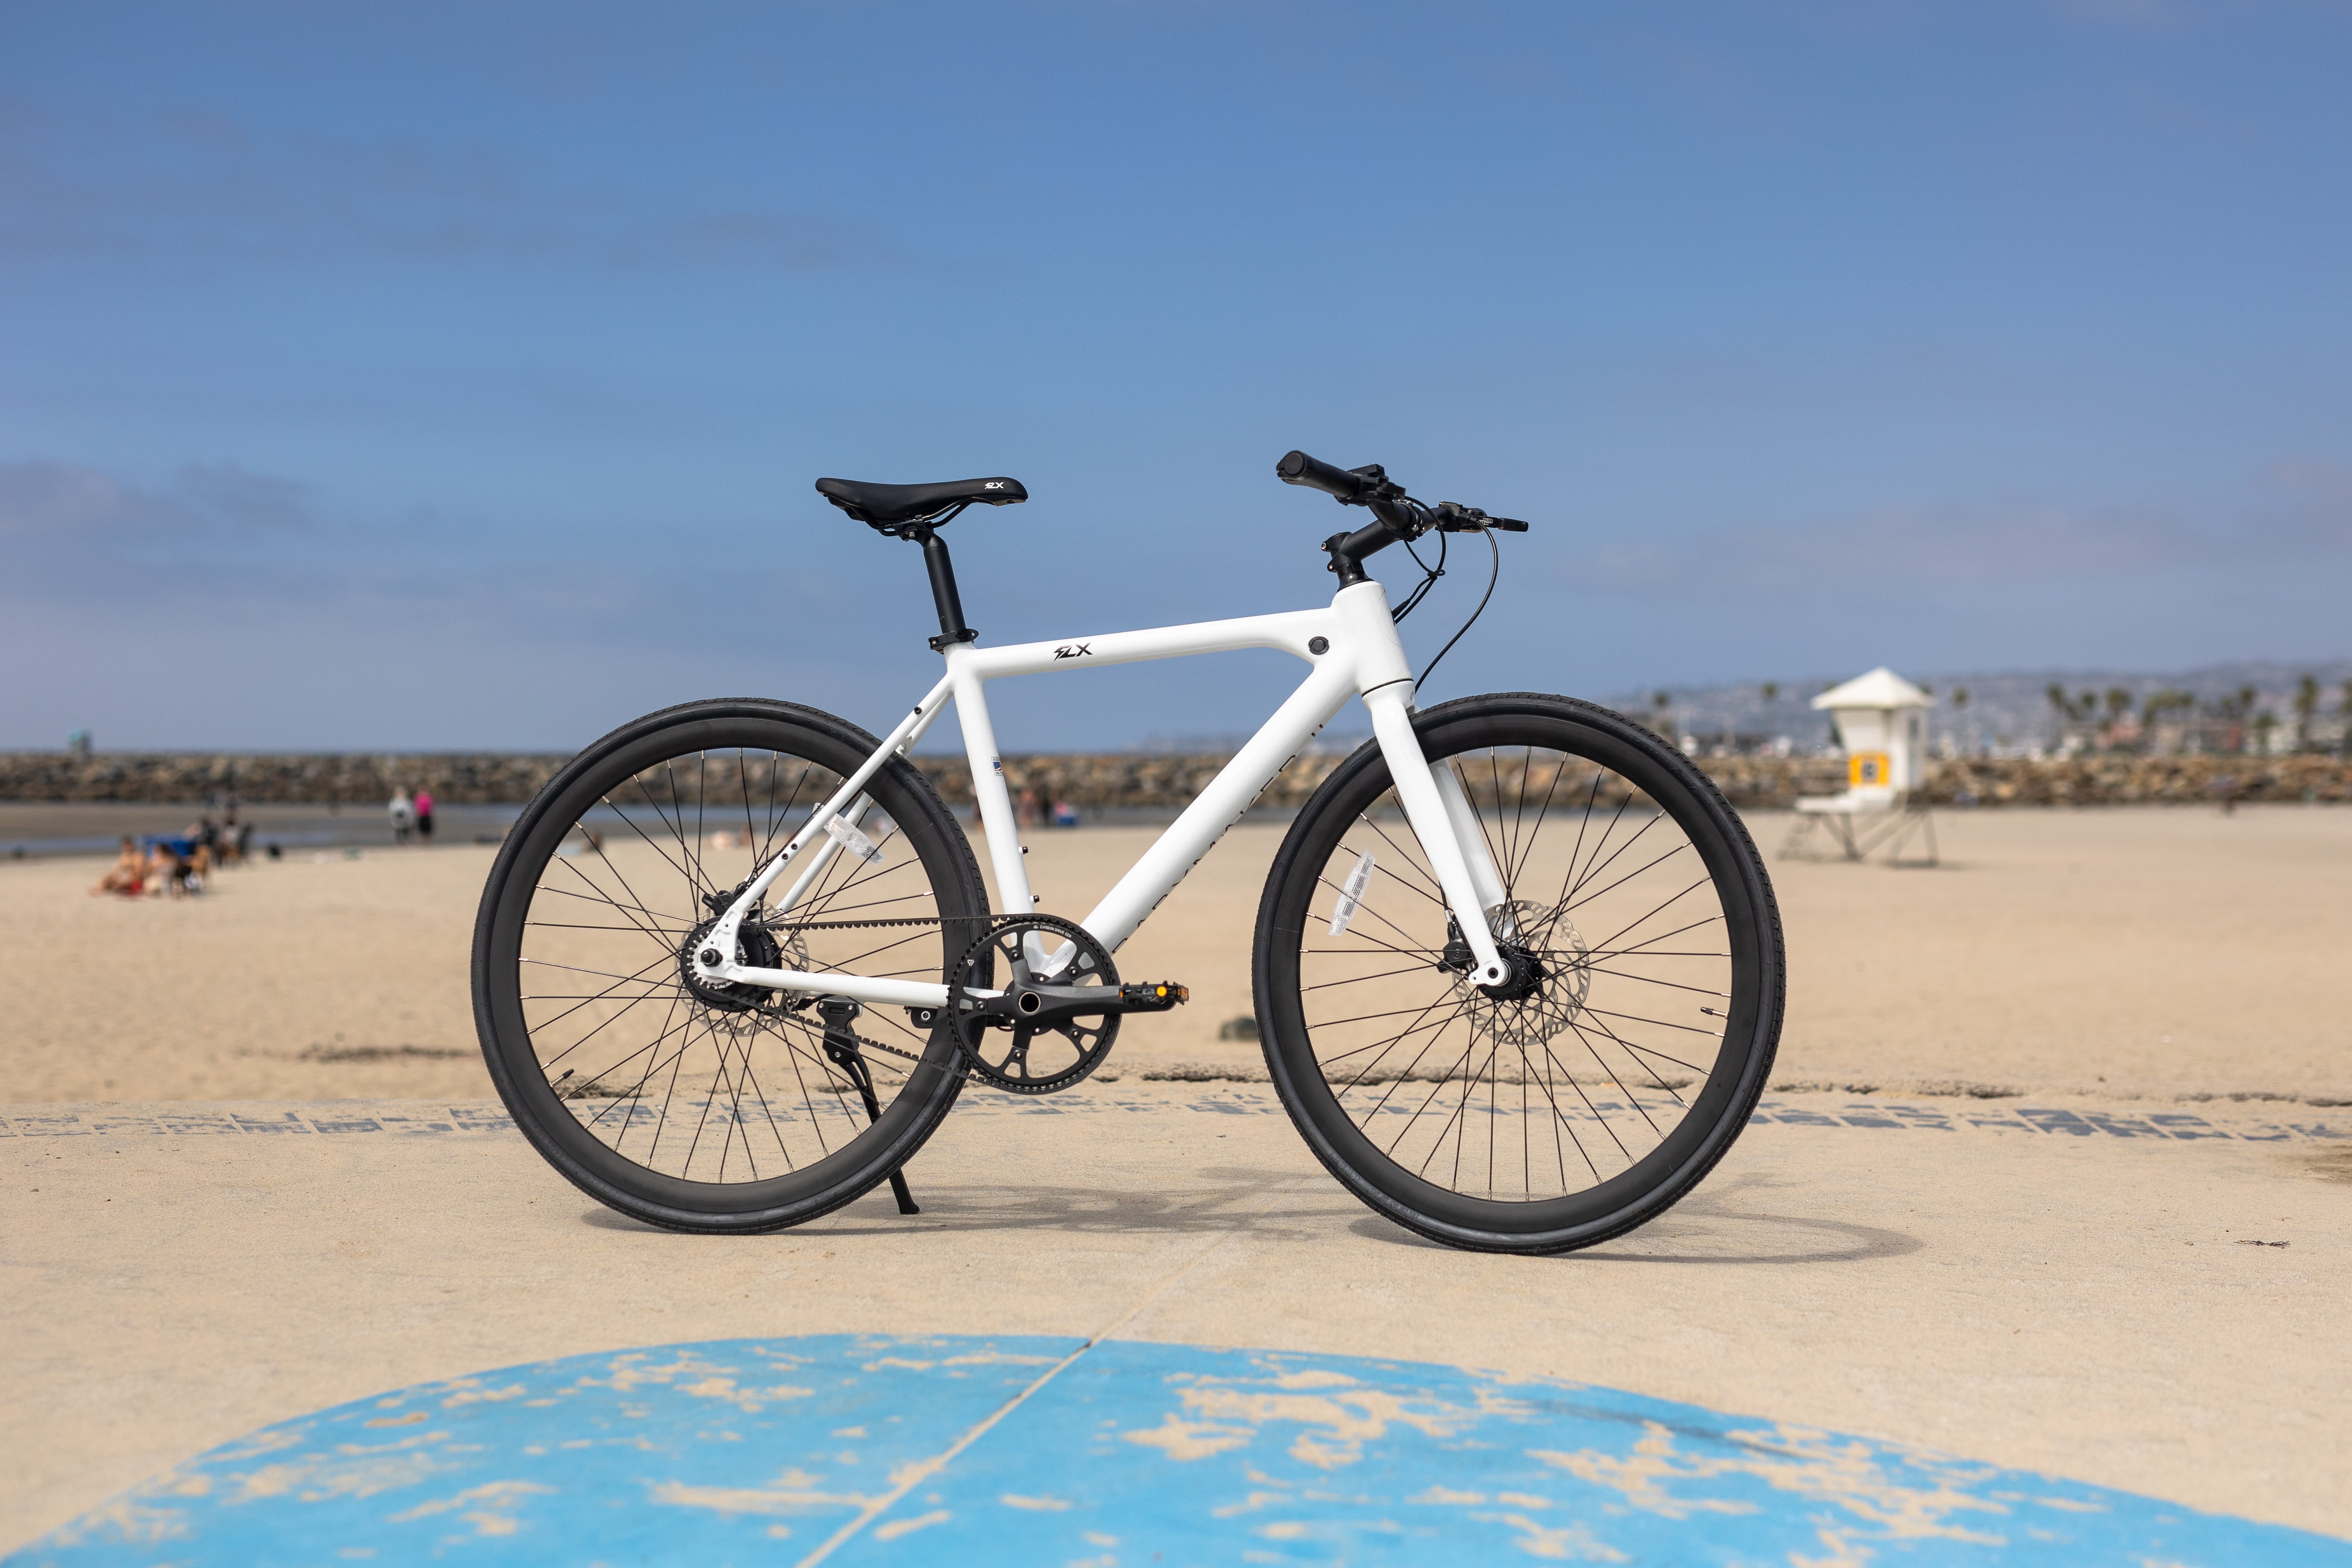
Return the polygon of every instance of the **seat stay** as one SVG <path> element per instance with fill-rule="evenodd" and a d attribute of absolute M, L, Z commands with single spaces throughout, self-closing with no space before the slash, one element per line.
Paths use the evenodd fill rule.
<path fill-rule="evenodd" d="M 842 844 L 829 836 L 824 842 L 817 845 L 808 858 L 808 863 L 793 886 L 769 910 L 769 918 L 787 912 L 797 906 L 841 851 Z M 841 813 L 841 818 L 852 827 L 862 829 L 864 816 L 872 807 L 871 794 L 861 794 Z"/>
<path fill-rule="evenodd" d="M 812 812 L 806 823 L 761 870 L 746 884 L 707 935 L 704 948 L 721 955 L 719 963 L 700 965 L 703 973 L 718 982 L 751 972 L 731 962 L 745 916 L 814 837 L 824 836 L 824 826 L 862 794 L 866 784 L 892 758 L 903 754 L 934 721 L 952 682 L 944 677 L 821 807 Z M 888 1001 L 887 997 L 860 995 L 857 1000 Z"/>

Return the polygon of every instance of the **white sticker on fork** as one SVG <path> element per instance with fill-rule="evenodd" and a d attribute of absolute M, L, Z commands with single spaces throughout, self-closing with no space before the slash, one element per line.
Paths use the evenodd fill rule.
<path fill-rule="evenodd" d="M 880 865 L 886 858 L 877 842 L 838 816 L 825 821 L 824 831 L 835 843 L 871 865 Z"/>
<path fill-rule="evenodd" d="M 1374 867 L 1374 856 L 1369 851 L 1362 853 L 1344 882 L 1329 925 L 1329 934 L 1336 936 L 1343 934 L 1358 910 L 1361 897 Z"/>

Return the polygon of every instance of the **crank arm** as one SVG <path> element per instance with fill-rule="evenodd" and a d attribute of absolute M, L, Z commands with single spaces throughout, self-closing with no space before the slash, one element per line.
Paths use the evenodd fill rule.
<path fill-rule="evenodd" d="M 1171 984 L 1120 985 L 1115 991 L 1102 986 L 1076 987 L 1017 984 L 995 997 L 968 999 L 965 1014 L 1007 1026 L 1028 1027 L 1050 1026 L 1073 1017 L 1142 1012 L 1164 1012 L 1189 999 L 1187 987 Z"/>

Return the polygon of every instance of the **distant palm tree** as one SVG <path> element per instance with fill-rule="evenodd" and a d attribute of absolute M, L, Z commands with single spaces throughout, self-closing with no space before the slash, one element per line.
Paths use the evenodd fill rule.
<path fill-rule="evenodd" d="M 2292 705 L 2296 715 L 2296 747 L 2299 752 L 2310 750 L 2312 722 L 2318 708 L 2319 688 L 2316 678 L 2309 673 L 2300 676 Z"/>
<path fill-rule="evenodd" d="M 2145 700 L 2142 712 L 2144 743 L 2150 751 L 2155 750 L 2157 727 L 2175 713 L 2189 716 L 2197 705 L 2191 693 L 2166 687 L 2151 694 Z"/>
<path fill-rule="evenodd" d="M 2109 688 L 2104 695 L 2108 716 L 2101 736 L 2102 746 L 2112 751 L 2115 744 L 2115 732 L 2117 727 L 2129 713 L 2132 703 L 2131 692 L 2120 686 Z"/>
<path fill-rule="evenodd" d="M 1780 684 L 1775 680 L 1765 680 L 1760 687 L 1760 695 L 1765 710 L 1764 727 L 1768 734 L 1762 745 L 1769 751 L 1773 743 L 1770 732 L 1777 729 L 1777 704 L 1781 690 Z"/>

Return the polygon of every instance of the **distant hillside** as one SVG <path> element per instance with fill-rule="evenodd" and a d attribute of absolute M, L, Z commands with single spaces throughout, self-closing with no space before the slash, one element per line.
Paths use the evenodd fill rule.
<path fill-rule="evenodd" d="M 1931 738 L 1951 737 L 1967 750 L 1983 742 L 2006 747 L 2049 743 L 2058 733 L 2059 722 L 2046 694 L 2053 682 L 2074 694 L 2125 689 L 2136 708 L 2159 690 L 2185 691 L 2203 704 L 2221 701 L 2250 687 L 2257 693 L 2252 710 L 2290 719 L 2296 683 L 2306 673 L 2317 679 L 2322 688 L 2321 713 L 2337 716 L 2352 670 L 2352 658 L 2306 662 L 2240 661 L 2169 673 L 2091 669 L 1950 672 L 1897 669 L 1937 700 L 1929 716 Z M 1727 734 L 1748 738 L 1785 736 L 1801 751 L 1829 742 L 1828 717 L 1809 708 L 1811 698 L 1862 670 L 1835 676 L 1783 680 L 1777 700 L 1766 700 L 1761 681 L 1703 686 L 1661 686 L 1601 699 L 1622 710 L 1647 718 L 1654 712 L 1655 694 L 1667 692 L 1672 728 L 1705 741 Z M 1965 707 L 1952 700 L 1959 689 L 1969 693 Z"/>

